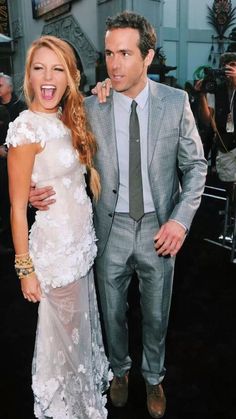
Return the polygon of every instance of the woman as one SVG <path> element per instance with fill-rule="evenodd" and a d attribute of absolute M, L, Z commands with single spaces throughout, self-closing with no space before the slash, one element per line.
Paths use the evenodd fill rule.
<path fill-rule="evenodd" d="M 83 98 L 78 89 L 79 76 L 73 51 L 66 42 L 52 36 L 44 36 L 33 42 L 28 52 L 24 82 L 24 91 L 29 110 L 25 111 L 10 125 L 7 138 L 9 148 L 8 157 L 9 185 L 11 204 L 11 220 L 13 239 L 15 250 L 15 268 L 21 282 L 22 293 L 27 300 L 33 302 L 40 301 L 38 322 L 32 370 L 32 386 L 35 398 L 34 413 L 37 418 L 103 419 L 107 417 L 105 406 L 106 400 L 102 393 L 107 388 L 108 376 L 108 367 L 103 348 L 93 280 L 92 267 L 96 251 L 91 202 L 87 195 L 84 177 L 87 167 L 90 177 L 90 188 L 96 199 L 99 194 L 100 185 L 98 175 L 92 163 L 96 147 L 95 139 L 88 129 L 83 106 Z M 38 186 L 43 186 L 51 182 L 57 194 L 57 199 L 48 212 L 38 212 L 30 232 L 29 243 L 26 211 L 31 180 Z"/>

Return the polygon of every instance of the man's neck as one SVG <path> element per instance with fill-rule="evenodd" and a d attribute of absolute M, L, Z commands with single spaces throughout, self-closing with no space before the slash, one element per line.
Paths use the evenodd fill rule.
<path fill-rule="evenodd" d="M 122 94 L 130 98 L 131 99 L 135 99 L 146 87 L 148 82 L 148 78 L 146 77 L 144 77 L 142 85 L 141 83 L 138 89 L 134 89 L 128 93 L 126 91 L 116 92 Z"/>

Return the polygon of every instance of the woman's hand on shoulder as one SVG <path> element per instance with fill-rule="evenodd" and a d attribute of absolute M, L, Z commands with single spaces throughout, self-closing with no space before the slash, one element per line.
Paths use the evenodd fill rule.
<path fill-rule="evenodd" d="M 91 91 L 93 95 L 97 95 L 97 96 L 99 103 L 105 103 L 112 87 L 111 80 L 108 78 L 107 77 L 104 81 L 100 82 L 98 82 L 94 88 Z"/>

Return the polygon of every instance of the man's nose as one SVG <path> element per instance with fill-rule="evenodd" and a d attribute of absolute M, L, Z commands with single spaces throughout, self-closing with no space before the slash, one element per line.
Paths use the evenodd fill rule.
<path fill-rule="evenodd" d="M 115 69 L 119 67 L 120 63 L 119 56 L 114 56 L 112 60 L 112 68 Z"/>

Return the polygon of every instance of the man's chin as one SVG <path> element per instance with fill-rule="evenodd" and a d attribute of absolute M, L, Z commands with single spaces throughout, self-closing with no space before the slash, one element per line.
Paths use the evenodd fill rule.
<path fill-rule="evenodd" d="M 112 81 L 112 88 L 116 91 L 120 93 L 122 93 L 126 92 L 127 89 L 126 86 L 123 86 L 118 83 L 113 83 Z"/>

